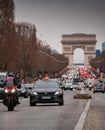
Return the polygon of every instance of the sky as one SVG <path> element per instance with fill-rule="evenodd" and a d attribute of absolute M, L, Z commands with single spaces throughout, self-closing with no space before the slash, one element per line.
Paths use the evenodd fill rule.
<path fill-rule="evenodd" d="M 37 37 L 46 42 L 50 45 L 51 48 L 55 49 L 59 52 L 62 53 L 62 43 L 61 45 L 62 35 L 65 34 L 83 33 L 90 34 L 96 34 L 96 38 L 97 42 L 96 45 L 96 49 L 101 49 L 101 45 L 105 40 L 105 0 L 14 0 L 15 8 L 15 21 L 18 22 L 25 22 L 33 24 L 35 24 L 37 31 Z"/>

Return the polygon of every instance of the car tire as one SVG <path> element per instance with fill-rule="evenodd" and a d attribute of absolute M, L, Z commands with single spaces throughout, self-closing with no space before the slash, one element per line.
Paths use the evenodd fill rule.
<path fill-rule="evenodd" d="M 9 106 L 8 109 L 8 111 L 14 111 L 14 107 L 13 106 Z"/>
<path fill-rule="evenodd" d="M 32 98 L 30 96 L 30 106 L 36 106 L 36 103 L 32 101 Z"/>
<path fill-rule="evenodd" d="M 24 98 L 28 98 L 28 94 L 26 93 L 24 96 Z"/>
<path fill-rule="evenodd" d="M 30 100 L 30 106 L 36 106 L 36 103 L 35 102 L 31 102 Z"/>
<path fill-rule="evenodd" d="M 60 106 L 64 105 L 64 101 L 63 98 L 61 102 L 59 102 L 59 104 Z"/>

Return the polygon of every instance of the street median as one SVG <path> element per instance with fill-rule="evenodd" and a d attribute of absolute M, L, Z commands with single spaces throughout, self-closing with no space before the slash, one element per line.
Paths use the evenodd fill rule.
<path fill-rule="evenodd" d="M 75 99 L 92 99 L 92 96 L 90 94 L 80 93 L 75 95 L 72 97 Z"/>

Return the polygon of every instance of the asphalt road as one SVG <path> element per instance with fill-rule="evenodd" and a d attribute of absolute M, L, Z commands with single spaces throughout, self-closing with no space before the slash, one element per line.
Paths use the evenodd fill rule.
<path fill-rule="evenodd" d="M 20 98 L 20 104 L 16 106 L 13 112 L 9 112 L 7 111 L 7 107 L 2 104 L 2 102 L 1 100 L 0 107 L 0 130 L 74 130 L 75 126 L 77 123 L 81 114 L 83 111 L 87 103 L 87 100 L 83 100 L 73 99 L 73 95 L 77 93 L 77 90 L 71 91 L 70 92 L 69 90 L 64 92 L 64 106 L 58 106 L 58 104 L 37 104 L 37 106 L 31 107 L 29 105 L 29 97 L 28 99 Z"/>
<path fill-rule="evenodd" d="M 101 93 L 97 93 L 93 94 L 91 90 L 90 94 L 92 95 L 92 99 L 91 101 L 89 110 L 84 124 L 83 130 L 105 130 L 105 94 Z"/>

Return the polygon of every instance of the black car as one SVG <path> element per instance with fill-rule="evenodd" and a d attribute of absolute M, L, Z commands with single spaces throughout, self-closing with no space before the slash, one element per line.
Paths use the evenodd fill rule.
<path fill-rule="evenodd" d="M 63 89 L 61 88 L 59 83 L 53 80 L 49 79 L 45 80 L 36 81 L 36 83 L 34 85 L 30 94 L 30 106 L 35 106 L 37 102 L 38 103 L 59 103 L 57 104 L 62 105 L 64 104 L 63 93 Z"/>

